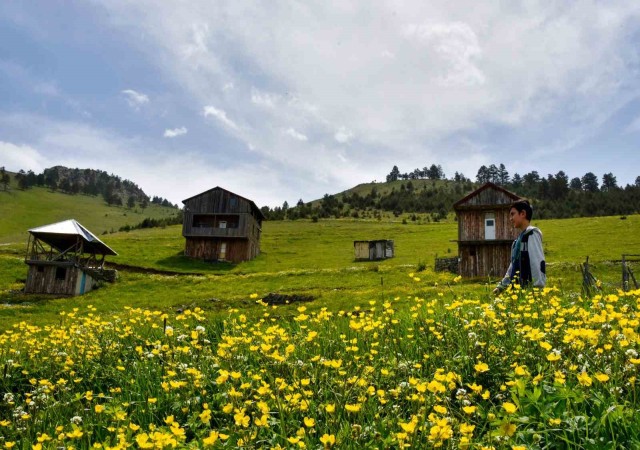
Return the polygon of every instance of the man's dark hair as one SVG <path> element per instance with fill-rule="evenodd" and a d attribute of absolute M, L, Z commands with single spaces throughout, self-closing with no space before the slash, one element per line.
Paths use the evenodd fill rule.
<path fill-rule="evenodd" d="M 521 199 L 517 201 L 516 201 L 512 204 L 510 209 L 514 208 L 519 212 L 525 211 L 526 215 L 526 219 L 531 222 L 532 218 L 533 211 L 532 207 L 527 199 Z"/>

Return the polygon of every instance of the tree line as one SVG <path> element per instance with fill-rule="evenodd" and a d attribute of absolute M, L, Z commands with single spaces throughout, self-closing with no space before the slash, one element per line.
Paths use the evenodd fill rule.
<path fill-rule="evenodd" d="M 88 169 L 71 169 L 60 166 L 45 169 L 42 173 L 37 174 L 31 170 L 26 171 L 22 170 L 15 174 L 15 181 L 19 189 L 26 190 L 36 186 L 45 187 L 55 192 L 60 192 L 71 195 L 81 194 L 93 196 L 102 196 L 106 203 L 111 206 L 126 206 L 132 208 L 137 205 L 144 210 L 151 203 L 167 207 L 178 208 L 178 206 L 161 197 L 155 196 L 151 199 L 134 182 L 100 170 Z M 8 189 L 11 178 L 3 166 L 0 170 L 0 183 L 5 191 Z"/>
<path fill-rule="evenodd" d="M 280 207 L 263 207 L 262 212 L 268 220 L 309 218 L 350 217 L 356 218 L 364 216 L 380 217 L 380 211 L 392 212 L 397 216 L 403 213 L 428 213 L 433 220 L 442 219 L 452 212 L 454 203 L 484 183 L 491 182 L 530 200 L 534 203 L 536 218 L 560 218 L 634 214 L 640 212 L 640 176 L 636 177 L 634 185 L 619 186 L 615 175 L 610 172 L 602 174 L 601 179 L 591 171 L 580 177 L 569 178 L 564 171 L 542 177 L 536 170 L 523 174 L 515 173 L 511 175 L 504 164 L 481 166 L 478 170 L 474 182 L 458 171 L 448 180 L 440 165 L 432 164 L 431 166 L 402 173 L 395 164 L 386 178 L 387 182 L 407 181 L 383 194 L 375 185 L 365 196 L 354 192 L 337 195 L 326 194 L 318 202 L 306 203 L 301 199 L 292 207 L 286 202 Z M 415 180 L 433 180 L 419 187 L 414 184 Z"/>
<path fill-rule="evenodd" d="M 499 165 L 481 166 L 476 176 L 477 183 L 492 182 L 502 186 L 523 197 L 533 199 L 537 218 L 553 218 L 584 217 L 631 214 L 640 212 L 640 176 L 636 177 L 633 184 L 628 184 L 623 187 L 618 184 L 617 177 L 611 172 L 604 173 L 600 179 L 594 172 L 587 172 L 581 177 L 570 178 L 564 171 L 560 170 L 555 174 L 541 175 L 535 170 L 522 175 L 515 173 L 511 176 L 503 163 Z"/>

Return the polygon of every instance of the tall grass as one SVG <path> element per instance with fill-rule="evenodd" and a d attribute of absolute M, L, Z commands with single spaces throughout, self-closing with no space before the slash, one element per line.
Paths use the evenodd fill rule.
<path fill-rule="evenodd" d="M 568 297 L 554 288 L 537 291 L 510 290 L 497 299 L 443 289 L 425 290 L 434 280 L 411 276 L 408 298 L 373 299 L 364 307 L 311 311 L 299 305 L 294 316 L 280 316 L 280 308 L 265 304 L 254 294 L 252 299 L 263 311 L 252 319 L 236 309 L 226 312 L 224 319 L 208 320 L 204 311 L 197 308 L 174 314 L 129 307 L 116 315 L 100 316 L 92 305 L 61 315 L 59 326 L 37 327 L 23 322 L 0 336 L 1 399 L 0 408 L 1 446 L 21 448 L 275 448 L 480 448 L 532 449 L 637 448 L 640 442 L 637 388 L 640 291 L 607 293 L 590 299 Z"/>

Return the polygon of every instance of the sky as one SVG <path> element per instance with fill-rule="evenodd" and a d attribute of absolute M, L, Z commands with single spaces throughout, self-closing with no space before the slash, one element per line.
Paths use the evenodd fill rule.
<path fill-rule="evenodd" d="M 104 170 L 137 183 L 148 195 L 165 197 L 174 204 L 217 185 L 269 207 L 306 202 L 364 183 L 383 180 L 396 164 L 402 173 L 437 163 L 449 178 L 457 171 L 474 180 L 480 165 L 504 164 L 511 175 L 537 171 L 542 177 L 563 170 L 571 179 L 593 171 L 601 181 L 603 173 L 614 173 L 620 186 L 634 183 L 640 171 L 640 1 L 396 1 L 321 0 L 250 2 L 239 0 L 146 0 L 18 1 L 0 1 L 0 165 L 11 171 L 32 170 L 37 173 L 56 165 Z"/>

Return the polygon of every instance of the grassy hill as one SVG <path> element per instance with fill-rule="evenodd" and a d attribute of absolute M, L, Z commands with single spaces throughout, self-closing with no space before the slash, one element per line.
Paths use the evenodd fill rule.
<path fill-rule="evenodd" d="M 355 194 L 362 197 L 369 195 L 372 191 L 376 192 L 380 196 L 387 196 L 393 191 L 399 191 L 410 182 L 415 192 L 426 190 L 441 191 L 449 193 L 456 193 L 461 198 L 465 195 L 473 190 L 478 185 L 472 183 L 462 183 L 444 179 L 445 180 L 414 179 L 416 180 L 399 180 L 387 182 L 381 182 L 361 183 L 351 188 L 332 195 L 338 200 L 343 201 Z M 322 199 L 317 199 L 310 202 L 312 207 L 320 206 Z M 464 190 L 465 184 L 470 189 Z"/>
<path fill-rule="evenodd" d="M 463 186 L 461 185 L 463 184 L 445 180 L 414 179 L 416 180 L 399 180 L 387 182 L 380 182 L 362 183 L 334 195 L 338 198 L 351 195 L 355 193 L 361 196 L 365 196 L 371 192 L 373 188 L 382 195 L 388 195 L 393 190 L 400 190 L 402 185 L 407 185 L 410 181 L 413 186 L 414 190 L 433 189 L 437 189 L 439 188 L 447 190 L 454 191 L 457 185 Z M 315 201 L 321 201 L 319 199 Z"/>
<path fill-rule="evenodd" d="M 146 218 L 160 219 L 173 217 L 178 211 L 174 208 L 160 206 L 153 203 L 143 210 L 139 207 L 132 208 L 112 206 L 108 206 L 100 196 L 74 195 L 51 191 L 43 187 L 35 187 L 25 190 L 20 190 L 13 183 L 8 191 L 0 191 L 0 244 L 15 243 L 25 243 L 28 235 L 27 230 L 31 228 L 73 218 L 80 222 L 95 234 L 99 236 L 106 232 L 116 231 L 127 224 L 131 226 L 137 225 Z"/>

